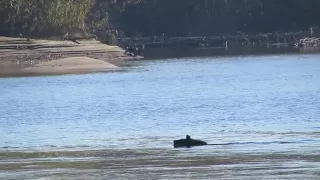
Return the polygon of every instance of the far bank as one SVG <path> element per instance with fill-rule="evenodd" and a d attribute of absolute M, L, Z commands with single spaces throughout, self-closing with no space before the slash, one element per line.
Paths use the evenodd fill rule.
<path fill-rule="evenodd" d="M 127 60 L 138 59 L 142 57 L 132 57 L 124 54 L 124 50 L 117 46 L 112 46 L 104 44 L 94 39 L 79 40 L 73 41 L 66 40 L 66 41 L 43 40 L 39 39 L 18 38 L 8 37 L 0 37 L 0 77 L 33 75 L 40 75 L 55 74 L 54 71 L 58 74 L 82 73 L 114 71 L 123 65 Z M 48 69 L 48 65 L 52 65 L 50 70 Z M 65 64 L 68 64 L 68 68 L 66 68 Z M 47 69 L 42 69 L 45 65 Z M 58 59 L 60 62 L 55 63 Z"/>

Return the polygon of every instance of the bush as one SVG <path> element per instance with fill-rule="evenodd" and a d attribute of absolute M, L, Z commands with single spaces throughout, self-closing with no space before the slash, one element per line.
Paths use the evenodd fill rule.
<path fill-rule="evenodd" d="M 0 0 L 0 26 L 2 27 L 0 30 L 0 34 L 5 35 L 15 35 L 20 34 L 32 36 L 47 36 L 62 35 L 71 31 L 84 31 L 85 27 L 84 22 L 91 7 L 93 0 L 77 0 L 77 3 L 73 0 L 49 0 L 51 1 L 43 0 Z"/>
<path fill-rule="evenodd" d="M 116 31 L 112 31 L 112 32 L 107 33 L 103 41 L 103 43 L 110 45 L 116 45 L 117 41 L 117 36 Z"/>

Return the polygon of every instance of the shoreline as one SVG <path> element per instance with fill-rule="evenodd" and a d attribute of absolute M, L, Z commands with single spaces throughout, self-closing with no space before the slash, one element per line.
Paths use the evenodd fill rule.
<path fill-rule="evenodd" d="M 110 46 L 102 43 L 94 39 L 70 41 L 59 41 L 21 38 L 5 37 L 0 37 L 0 78 L 7 77 L 39 76 L 46 75 L 82 74 L 104 72 L 110 72 L 120 70 L 122 65 L 129 60 L 140 59 L 143 57 L 132 57 L 124 54 L 124 50 L 120 47 L 116 46 Z"/>
<path fill-rule="evenodd" d="M 61 75 L 68 74 L 81 74 L 122 71 L 128 61 L 141 59 L 144 57 L 138 56 L 134 57 L 124 54 L 125 50 L 118 46 L 110 46 L 102 43 L 94 39 L 78 40 L 47 40 L 5 37 L 0 36 L 0 78 L 13 77 L 36 76 Z M 274 47 L 270 48 L 260 47 L 249 47 L 245 46 L 240 48 L 236 48 L 232 46 L 228 48 L 204 47 L 200 48 L 190 47 L 181 48 L 177 47 L 162 47 L 160 48 L 147 46 L 144 53 L 145 59 L 180 58 L 178 57 L 211 56 L 238 55 L 268 54 L 297 53 L 307 54 L 320 53 L 320 48 L 315 46 L 298 48 L 288 47 Z M 116 68 L 110 68 L 100 67 L 99 63 L 94 65 L 99 60 L 110 64 L 116 66 Z M 82 59 L 87 57 L 85 64 L 81 68 L 77 67 L 70 67 L 77 65 L 77 59 Z M 61 64 L 61 60 L 69 58 L 73 58 L 73 65 L 69 65 Z M 58 64 L 51 64 L 54 68 L 47 69 L 48 62 L 55 62 Z M 38 68 L 29 69 L 35 66 Z"/>
<path fill-rule="evenodd" d="M 49 62 L 43 62 L 29 66 L 29 67 L 22 68 L 15 72 L 11 72 L 11 76 L 42 76 L 55 75 L 78 74 L 83 74 L 92 73 L 107 72 L 118 71 L 122 69 L 120 67 L 102 60 L 97 60 L 92 58 L 84 57 L 72 57 L 70 58 L 66 58 L 48 61 Z M 4 74 L 7 75 L 8 78 L 8 74 Z"/>
<path fill-rule="evenodd" d="M 183 36 L 179 37 L 163 36 L 148 36 L 136 38 L 129 37 L 125 38 L 118 38 L 118 46 L 124 47 L 130 44 L 132 45 L 143 44 L 149 47 L 156 47 L 161 48 L 165 47 L 174 48 L 180 47 L 181 48 L 213 48 L 244 47 L 260 47 L 264 48 L 281 47 L 294 47 L 294 48 L 315 46 L 320 47 L 320 34 L 311 33 L 310 31 L 300 31 L 298 32 L 287 32 L 279 33 L 275 32 L 269 33 L 260 33 L 252 34 L 240 33 L 232 35 L 208 36 Z"/>

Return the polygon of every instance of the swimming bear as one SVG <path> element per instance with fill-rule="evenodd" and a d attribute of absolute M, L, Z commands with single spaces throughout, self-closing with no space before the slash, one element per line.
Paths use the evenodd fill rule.
<path fill-rule="evenodd" d="M 186 139 L 182 139 L 176 140 L 173 141 L 174 148 L 186 147 L 189 148 L 193 146 L 200 146 L 207 145 L 207 143 L 206 142 L 201 140 L 191 139 L 192 138 L 188 135 L 186 135 Z"/>

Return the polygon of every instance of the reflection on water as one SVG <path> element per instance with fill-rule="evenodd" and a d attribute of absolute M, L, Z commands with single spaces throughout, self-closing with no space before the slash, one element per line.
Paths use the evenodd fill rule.
<path fill-rule="evenodd" d="M 320 111 L 320 55 L 309 55 L 236 56 L 158 60 L 160 61 L 134 61 L 129 71 L 80 75 L 41 77 L 10 78 L 0 79 L 0 179 L 187 179 L 318 179 L 320 172 L 320 123 L 319 119 Z M 204 140 L 213 145 L 186 149 L 173 149 L 172 140 L 182 138 L 188 133 L 194 138 Z"/>
<path fill-rule="evenodd" d="M 316 48 L 303 48 L 283 47 L 279 48 L 275 47 L 266 48 L 262 47 L 261 48 L 257 47 L 235 47 L 231 48 L 219 47 L 213 47 L 211 48 L 146 48 L 144 53 L 145 59 L 162 59 L 172 58 L 195 57 L 218 56 L 228 56 L 251 55 L 264 55 L 287 54 L 310 53 L 315 53 L 320 52 L 320 48 L 314 47 Z"/>

